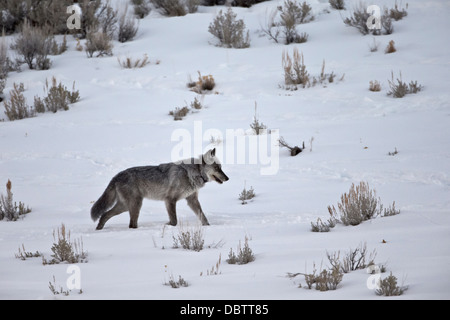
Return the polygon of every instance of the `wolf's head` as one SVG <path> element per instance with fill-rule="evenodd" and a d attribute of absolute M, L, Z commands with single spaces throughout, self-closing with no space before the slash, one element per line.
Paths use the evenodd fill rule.
<path fill-rule="evenodd" d="M 215 154 L 215 148 L 206 152 L 203 156 L 202 164 L 204 172 L 208 178 L 208 181 L 215 181 L 221 184 L 225 181 L 228 181 L 229 179 L 221 169 L 221 165 L 218 159 Z"/>

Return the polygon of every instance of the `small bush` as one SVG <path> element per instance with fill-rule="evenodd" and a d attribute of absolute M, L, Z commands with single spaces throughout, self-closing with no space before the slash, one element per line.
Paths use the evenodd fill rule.
<path fill-rule="evenodd" d="M 209 26 L 208 31 L 219 40 L 220 44 L 218 45 L 229 48 L 247 48 L 250 46 L 249 35 L 249 31 L 245 32 L 245 24 L 242 19 L 236 20 L 237 13 L 236 15 L 230 7 L 224 15 L 220 9 L 219 13 L 213 21 Z"/>
<path fill-rule="evenodd" d="M 178 227 L 178 233 L 177 237 L 173 236 L 173 248 L 179 248 L 180 246 L 184 249 L 196 251 L 200 251 L 203 249 L 204 241 L 204 236 L 202 226 L 200 225 L 193 227 L 187 225 L 179 222 Z"/>
<path fill-rule="evenodd" d="M 344 10 L 345 8 L 345 1 L 343 0 L 329 0 L 329 3 L 331 7 L 337 10 Z"/>
<path fill-rule="evenodd" d="M 47 56 L 51 51 L 52 45 L 52 39 L 50 36 L 49 29 L 45 27 L 40 28 L 36 27 L 32 27 L 28 21 L 25 21 L 22 26 L 20 33 L 16 38 L 12 48 L 16 50 L 20 57 L 21 61 L 26 62 L 30 69 L 46 70 L 50 68 L 51 63 Z"/>
<path fill-rule="evenodd" d="M 117 28 L 117 24 L 119 20 L 118 15 L 118 10 L 113 9 L 110 4 L 110 0 L 106 0 L 99 8 L 96 14 L 96 18 L 98 22 L 98 30 L 105 34 L 113 40 L 115 32 Z M 126 5 L 125 14 L 129 5 Z"/>
<path fill-rule="evenodd" d="M 313 20 L 314 16 L 312 13 L 312 9 L 305 1 L 301 4 L 296 2 L 295 0 L 285 0 L 284 5 L 277 8 L 279 13 L 279 20 L 276 22 L 277 11 L 273 11 L 266 22 L 266 26 L 261 29 L 266 35 L 277 43 L 278 43 L 280 34 L 284 35 L 284 43 L 287 45 L 293 43 L 305 43 L 308 39 L 309 35 L 305 32 L 299 34 L 297 30 L 297 25 L 309 22 Z"/>
<path fill-rule="evenodd" d="M 331 268 L 330 270 L 324 269 L 317 275 L 317 270 L 314 263 L 313 273 L 288 273 L 288 277 L 293 278 L 299 275 L 304 275 L 306 285 L 308 289 L 313 289 L 313 285 L 316 290 L 322 291 L 337 290 L 338 286 L 342 280 L 344 275 L 343 272 L 336 268 Z"/>
<path fill-rule="evenodd" d="M 150 0 L 131 0 L 131 2 L 134 7 L 134 13 L 137 18 L 142 19 L 146 16 L 151 12 L 151 9 Z"/>
<path fill-rule="evenodd" d="M 105 55 L 110 56 L 112 55 L 112 49 L 113 45 L 112 44 L 111 39 L 106 33 L 99 31 L 95 31 L 91 30 L 87 32 L 86 38 L 86 42 L 85 47 L 86 53 L 89 58 L 93 57 L 95 53 L 97 53 L 96 57 L 100 57 Z"/>
<path fill-rule="evenodd" d="M 282 65 L 284 70 L 285 84 L 288 86 L 294 85 L 293 86 L 301 85 L 304 88 L 310 85 L 310 76 L 308 72 L 304 63 L 304 58 L 303 54 L 304 53 L 300 54 L 297 48 L 294 48 L 293 53 L 292 59 L 287 52 L 283 50 L 282 59 Z"/>
<path fill-rule="evenodd" d="M 122 43 L 129 41 L 131 41 L 136 35 L 138 30 L 138 26 L 136 24 L 136 18 L 128 16 L 128 6 L 126 6 L 124 10 L 121 14 L 118 21 L 119 26 L 118 33 L 118 41 Z"/>
<path fill-rule="evenodd" d="M 170 275 L 168 284 L 166 281 L 165 285 L 170 286 L 173 288 L 188 287 L 189 285 L 187 281 L 179 275 L 179 277 L 178 281 L 175 281 L 173 277 L 173 275 Z"/>
<path fill-rule="evenodd" d="M 169 112 L 169 115 L 173 116 L 174 120 L 176 121 L 181 120 L 188 114 L 189 110 L 189 108 L 185 106 L 181 108 L 177 107 L 173 110 Z"/>
<path fill-rule="evenodd" d="M 158 10 L 159 9 L 160 13 L 166 16 L 172 17 L 179 16 L 184 16 L 188 13 L 194 13 L 197 11 L 200 0 L 150 0 Z"/>
<path fill-rule="evenodd" d="M 392 271 L 389 276 L 384 279 L 380 280 L 379 284 L 379 288 L 375 290 L 376 294 L 382 296 L 397 296 L 401 295 L 407 290 L 407 286 L 398 286 L 396 277 L 392 275 Z"/>
<path fill-rule="evenodd" d="M 378 92 L 381 91 L 381 86 L 379 82 L 380 81 L 375 80 L 374 81 L 370 81 L 369 84 L 369 90 L 374 92 Z"/>
<path fill-rule="evenodd" d="M 28 251 L 25 250 L 25 247 L 23 243 L 22 245 L 22 250 L 19 246 L 17 255 L 16 253 L 15 256 L 15 258 L 22 260 L 24 260 L 35 257 L 41 257 L 43 256 L 41 252 L 37 251 L 35 253 Z"/>
<path fill-rule="evenodd" d="M 396 79 L 396 83 L 394 80 L 393 71 L 391 74 L 391 80 L 388 80 L 389 86 L 390 86 L 390 90 L 387 95 L 391 95 L 396 98 L 401 98 L 405 96 L 407 94 L 416 93 L 422 90 L 423 86 L 418 84 L 417 81 L 412 81 L 408 84 L 407 85 L 404 81 L 403 83 L 401 72 L 400 73 L 400 77 Z"/>
<path fill-rule="evenodd" d="M 3 101 L 5 109 L 5 113 L 9 121 L 13 121 L 32 117 L 35 115 L 35 111 L 27 105 L 26 99 L 23 94 L 24 88 L 23 82 L 18 85 L 14 82 L 13 88 L 10 92 L 10 97 L 9 101 L 5 100 Z"/>
<path fill-rule="evenodd" d="M 82 238 L 77 239 L 72 242 L 70 238 L 70 231 L 66 232 L 66 229 L 63 223 L 59 229 L 53 230 L 53 237 L 54 241 L 53 245 L 51 249 L 53 253 L 52 255 L 52 259 L 49 261 L 43 258 L 43 265 L 52 264 L 57 264 L 65 262 L 72 264 L 75 263 L 80 263 L 87 262 L 87 252 L 84 251 Z"/>
<path fill-rule="evenodd" d="M 381 25 L 379 29 L 373 28 L 369 29 L 367 23 L 372 14 L 366 11 L 368 7 L 365 3 L 360 2 L 357 6 L 354 7 L 352 15 L 348 17 L 343 20 L 346 25 L 357 28 L 360 33 L 364 35 L 371 34 L 375 35 L 386 34 L 390 34 L 394 31 L 392 23 L 392 19 L 389 13 L 389 10 L 385 8 L 381 14 L 380 19 L 380 23 Z"/>
<path fill-rule="evenodd" d="M 258 135 L 266 133 L 267 126 L 263 124 L 263 123 L 259 121 L 257 114 L 257 105 L 255 101 L 255 111 L 253 121 L 250 125 L 250 127 L 256 135 Z"/>
<path fill-rule="evenodd" d="M 352 184 L 348 194 L 344 193 L 341 197 L 341 202 L 337 204 L 338 206 L 338 210 L 333 206 L 328 206 L 328 210 L 332 218 L 333 218 L 347 226 L 350 225 L 354 226 L 377 216 L 388 216 L 400 213 L 400 211 L 395 209 L 395 203 L 394 201 L 393 206 L 388 209 L 383 211 L 383 206 L 380 201 L 380 199 L 376 197 L 376 191 L 371 189 L 370 188 L 368 182 L 360 182 L 359 185 Z"/>
<path fill-rule="evenodd" d="M 200 72 L 198 70 L 198 80 L 197 82 L 191 81 L 188 82 L 187 86 L 193 91 L 199 94 L 204 94 L 206 90 L 207 91 L 212 91 L 216 85 L 214 77 L 211 75 L 202 76 Z"/>
<path fill-rule="evenodd" d="M 403 19 L 403 17 L 407 16 L 407 12 L 406 9 L 408 8 L 408 4 L 407 3 L 406 8 L 399 9 L 399 7 L 397 3 L 396 2 L 393 9 L 392 7 L 389 11 L 389 17 L 395 20 L 396 21 Z"/>
<path fill-rule="evenodd" d="M 329 232 L 331 228 L 334 228 L 336 224 L 336 221 L 332 218 L 329 219 L 324 223 L 319 217 L 316 222 L 316 223 L 311 222 L 311 231 L 314 232 Z"/>
<path fill-rule="evenodd" d="M 351 271 L 353 271 L 367 268 L 368 266 L 373 265 L 375 260 L 376 254 L 375 250 L 370 253 L 367 252 L 367 247 L 366 243 L 365 243 L 354 249 L 350 249 L 340 260 L 340 251 L 331 254 L 327 252 L 327 257 L 332 268 L 340 270 L 344 273 L 348 273 Z"/>
<path fill-rule="evenodd" d="M 245 184 L 243 190 L 239 195 L 239 199 L 243 205 L 246 204 L 247 204 L 247 200 L 250 200 L 254 198 L 255 196 L 254 190 L 253 187 L 249 187 L 251 188 L 248 190 L 245 188 Z"/>
<path fill-rule="evenodd" d="M 388 45 L 385 50 L 385 52 L 386 54 L 393 53 L 397 51 L 395 47 L 395 42 L 392 40 L 390 40 Z"/>
<path fill-rule="evenodd" d="M 285 86 L 284 88 L 288 90 L 297 90 L 298 86 L 305 88 L 321 84 L 325 86 L 328 83 L 333 83 L 336 76 L 334 72 L 328 73 L 325 72 L 325 59 L 323 62 L 320 75 L 316 76 L 311 76 L 306 69 L 304 61 L 303 52 L 301 55 L 296 47 L 294 48 L 292 57 L 285 51 L 283 51 L 282 58 L 282 66 L 284 70 Z M 340 79 L 342 82 L 344 75 Z"/>
<path fill-rule="evenodd" d="M 16 202 L 13 202 L 12 184 L 9 179 L 6 185 L 6 196 L 0 193 L 0 220 L 6 219 L 8 221 L 16 221 L 20 217 L 32 211 L 28 206 L 26 206 L 20 201 L 18 205 Z"/>
<path fill-rule="evenodd" d="M 75 103 L 80 99 L 79 94 L 79 90 L 75 91 L 75 83 L 73 84 L 73 88 L 72 92 L 67 89 L 61 82 L 58 85 L 56 78 L 52 77 L 51 88 L 47 79 L 44 89 L 47 95 L 42 101 L 39 97 L 35 97 L 35 110 L 38 112 L 43 112 L 46 110 L 55 113 L 59 110 L 67 111 L 69 108 L 69 104 Z"/>
<path fill-rule="evenodd" d="M 360 182 L 359 186 L 352 185 L 348 194 L 344 193 L 341 197 L 341 201 L 338 205 L 338 210 L 336 210 L 334 206 L 328 206 L 329 214 L 345 225 L 357 225 L 380 214 L 383 206 L 380 203 L 380 199 L 376 197 L 376 191 L 370 189 L 369 184 L 365 182 Z"/>
<path fill-rule="evenodd" d="M 143 58 L 134 60 L 131 58 L 129 57 L 125 58 L 122 62 L 119 58 L 117 59 L 119 64 L 122 68 L 129 69 L 142 68 L 149 64 L 150 62 L 148 56 L 145 54 Z"/>
<path fill-rule="evenodd" d="M 86 38 L 89 32 L 89 31 L 98 30 L 100 26 L 100 21 L 98 13 L 102 11 L 100 9 L 102 4 L 102 0 L 80 0 L 78 2 L 82 12 L 80 21 L 81 29 L 78 30 L 74 29 L 80 39 Z"/>
<path fill-rule="evenodd" d="M 13 65 L 8 55 L 8 47 L 9 47 L 6 39 L 4 31 L 3 30 L 2 36 L 0 40 L 0 94 L 1 96 L 2 94 L 6 84 L 6 80 L 9 72 L 13 70 Z M 1 102 L 1 98 L 2 99 L 0 95 L 0 100 Z"/>
<path fill-rule="evenodd" d="M 253 253 L 248 244 L 248 239 L 249 238 L 245 237 L 244 247 L 242 250 L 240 241 L 237 249 L 238 251 L 238 255 L 237 255 L 233 252 L 232 248 L 230 248 L 229 257 L 226 261 L 230 264 L 246 264 L 255 260 Z"/>

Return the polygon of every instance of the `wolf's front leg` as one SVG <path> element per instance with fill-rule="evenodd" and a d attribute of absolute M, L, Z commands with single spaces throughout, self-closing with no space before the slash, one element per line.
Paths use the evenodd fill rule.
<path fill-rule="evenodd" d="M 194 212 L 200 220 L 203 226 L 208 225 L 209 225 L 209 223 L 206 217 L 203 212 L 200 204 L 198 200 L 198 194 L 197 192 L 186 198 L 186 199 L 189 206 Z"/>

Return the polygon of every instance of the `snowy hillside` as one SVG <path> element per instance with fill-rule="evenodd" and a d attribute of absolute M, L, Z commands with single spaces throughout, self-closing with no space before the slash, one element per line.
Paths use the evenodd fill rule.
<path fill-rule="evenodd" d="M 351 14 L 354 1 L 346 1 L 347 11 L 333 10 L 327 1 L 308 0 L 316 18 L 297 27 L 310 35 L 306 43 L 285 45 L 269 39 L 261 30 L 270 12 L 285 1 L 271 0 L 246 8 L 232 8 L 249 30 L 250 48 L 230 49 L 216 46 L 216 40 L 208 31 L 208 27 L 223 6 L 199 7 L 198 12 L 181 17 L 164 17 L 155 10 L 139 22 L 139 29 L 134 41 L 122 43 L 114 40 L 113 56 L 87 58 L 86 53 L 76 50 L 77 41 L 68 35 L 68 51 L 51 57 L 52 67 L 44 71 L 31 70 L 24 63 L 20 72 L 9 72 L 4 92 L 7 99 L 14 83 L 24 83 L 24 95 L 31 106 L 36 95 L 43 97 L 45 82 L 53 77 L 71 89 L 74 81 L 81 98 L 66 111 L 40 113 L 35 117 L 14 121 L 7 121 L 2 102 L 0 109 L 0 193 L 6 195 L 5 183 L 10 179 L 15 201 L 26 203 L 33 211 L 15 222 L 0 220 L 0 299 L 436 299 L 450 299 L 450 45 L 448 41 L 450 2 L 409 0 L 406 18 L 394 22 L 395 33 L 374 37 L 379 44 L 378 52 L 369 51 L 375 39 L 343 24 L 343 19 Z M 164 203 L 144 199 L 137 229 L 128 229 L 129 213 L 114 217 L 98 232 L 90 216 L 90 208 L 103 192 L 113 176 L 126 168 L 174 161 L 206 151 L 212 136 L 223 141 L 216 146 L 224 171 L 230 179 L 222 184 L 210 182 L 199 191 L 199 200 L 211 225 L 203 228 L 205 248 L 198 252 L 172 247 L 179 228 L 165 225 L 168 219 Z M 368 285 L 372 276 L 364 269 L 345 274 L 337 289 L 325 292 L 307 289 L 303 275 L 288 278 L 286 273 L 311 273 L 315 265 L 317 269 L 329 268 L 327 253 L 346 252 L 365 243 L 369 252 L 376 251 L 375 262 L 388 268 L 382 279 L 391 273 L 409 289 L 397 298 L 379 297 Z M 337 204 L 351 185 L 367 180 L 386 207 L 395 202 L 401 214 L 368 220 L 357 226 L 338 225 L 329 232 L 311 232 L 311 222 L 329 219 L 328 206 Z M 78 264 L 82 293 L 72 290 L 68 296 L 54 295 L 49 289 L 49 282 L 66 290 L 68 264 L 42 265 L 42 258 L 15 259 L 19 247 L 51 257 L 54 231 L 64 223 L 74 240 L 81 237 L 89 262 Z M 325 72 L 337 74 L 334 82 L 294 91 L 284 89 L 283 50 L 292 55 L 294 47 L 303 53 L 305 64 L 311 76 L 319 75 L 325 59 Z M 199 73 L 213 76 L 216 84 L 214 91 L 203 96 L 203 109 L 188 113 L 183 120 L 174 121 L 168 112 L 190 104 L 198 96 L 185 85 Z M 424 87 L 422 91 L 398 99 L 388 95 L 391 72 L 397 77 L 401 71 L 404 82 L 417 81 Z M 234 251 L 247 238 L 256 260 L 243 266 L 226 263 L 231 247 Z M 259 137 L 260 146 L 255 149 L 256 137 L 250 131 L 257 103 L 257 116 L 273 133 Z M 197 225 L 197 218 L 183 200 L 177 204 L 178 219 L 191 225 Z M 117 61 L 129 57 L 137 59 L 148 55 L 150 63 L 143 68 L 123 69 Z M 277 133 L 293 146 L 305 143 L 305 150 L 293 158 L 285 147 L 277 150 Z M 245 185 L 254 189 L 256 197 L 243 206 L 238 198 Z M 171 275 L 185 279 L 190 286 L 174 289 L 165 285 Z M 189 137 L 190 155 L 176 150 Z M 369 91 L 369 81 L 380 81 L 381 92 Z M 383 52 L 390 40 L 394 40 L 397 51 L 390 54 Z M 222 256 L 218 275 L 206 275 L 218 261 Z M 369 3 L 393 8 L 395 1 L 373 1 Z M 262 145 L 268 145 L 268 160 L 262 154 Z M 117 6 L 129 1 L 112 1 Z M 270 165 L 274 171 L 262 174 Z M 239 140 L 246 146 L 240 149 Z"/>

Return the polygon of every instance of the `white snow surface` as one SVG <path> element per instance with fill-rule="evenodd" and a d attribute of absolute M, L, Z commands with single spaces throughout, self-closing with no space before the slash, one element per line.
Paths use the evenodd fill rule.
<path fill-rule="evenodd" d="M 327 1 L 309 1 L 315 12 L 315 20 L 298 28 L 310 35 L 306 43 L 287 46 L 275 43 L 262 35 L 261 28 L 268 12 L 284 2 L 273 0 L 256 5 L 249 9 L 233 8 L 250 31 L 251 47 L 246 49 L 229 49 L 217 47 L 208 27 L 217 13 L 226 7 L 199 7 L 198 13 L 172 18 L 163 17 L 155 11 L 140 21 L 138 34 L 132 42 L 114 42 L 113 57 L 87 58 L 86 54 L 75 50 L 76 40 L 69 35 L 67 52 L 51 58 L 53 65 L 48 71 L 29 70 L 24 64 L 21 72 L 10 72 L 5 90 L 6 97 L 14 83 L 24 82 L 26 99 L 31 106 L 35 95 L 43 96 L 45 81 L 53 76 L 71 89 L 74 80 L 82 98 L 67 111 L 39 114 L 33 118 L 8 122 L 1 106 L 0 139 L 0 192 L 5 193 L 4 185 L 10 178 L 15 201 L 29 205 L 33 211 L 16 222 L 0 221 L 0 299 L 425 299 L 450 299 L 450 55 L 448 37 L 450 2 L 408 0 L 408 17 L 394 23 L 394 34 L 375 37 L 380 44 L 378 52 L 369 52 L 374 37 L 361 35 L 355 28 L 347 27 L 342 20 L 351 10 L 340 12 L 331 9 Z M 225 136 L 226 130 L 250 129 L 256 101 L 259 119 L 270 129 L 277 129 L 289 144 L 300 145 L 305 140 L 306 150 L 292 158 L 286 149 L 280 149 L 278 173 L 261 176 L 262 163 L 223 163 L 223 169 L 230 179 L 222 185 L 212 182 L 200 190 L 199 199 L 211 225 L 203 228 L 205 248 L 200 252 L 171 248 L 179 227 L 164 226 L 168 219 L 164 203 L 144 199 L 138 229 L 128 229 L 128 212 L 112 218 L 100 232 L 90 217 L 90 209 L 115 174 L 126 168 L 175 161 L 171 153 L 179 142 L 170 139 L 177 128 L 186 129 L 207 151 L 210 135 L 194 136 L 194 128 L 201 123 L 202 133 L 214 128 Z M 376 251 L 376 262 L 387 266 L 385 277 L 391 272 L 409 289 L 401 296 L 393 298 L 380 297 L 366 285 L 371 276 L 364 269 L 345 274 L 337 290 L 324 292 L 306 289 L 303 276 L 288 278 L 286 273 L 305 273 L 328 266 L 327 252 L 346 252 L 366 242 L 368 251 Z M 335 205 L 352 184 L 367 180 L 386 207 L 394 201 L 401 211 L 399 215 L 373 219 L 353 227 L 339 224 L 328 233 L 311 233 L 311 222 L 329 217 L 327 205 Z M 69 296 L 53 295 L 47 285 L 55 279 L 56 286 L 66 288 L 68 264 L 42 265 L 42 258 L 17 259 L 13 256 L 23 244 L 27 251 L 40 251 L 49 260 L 54 232 L 62 223 L 70 230 L 72 240 L 81 237 L 88 256 L 88 263 L 79 263 L 82 294 L 73 289 Z M 335 83 L 290 92 L 279 87 L 284 81 L 281 60 L 283 49 L 291 54 L 295 46 L 303 53 L 309 74 L 318 75 L 324 59 L 327 71 L 337 74 Z M 197 95 L 186 87 L 189 77 L 196 81 L 199 71 L 216 79 L 216 89 L 203 97 L 204 108 L 188 115 L 181 121 L 174 121 L 168 111 L 190 103 Z M 392 71 L 396 77 L 401 72 L 404 82 L 416 80 L 425 87 L 423 91 L 397 99 L 387 95 Z M 230 265 L 225 262 L 231 247 L 234 251 L 247 236 L 256 261 L 243 265 Z M 146 53 L 152 63 L 141 69 L 122 69 L 116 59 L 142 58 Z M 183 200 L 177 205 L 178 219 L 195 226 L 198 220 Z M 256 197 L 245 206 L 237 199 L 245 184 L 255 189 Z M 171 275 L 183 277 L 190 286 L 177 289 L 164 285 Z M 380 80 L 382 92 L 372 92 L 368 89 L 370 80 Z M 385 55 L 384 48 L 393 39 L 398 52 Z M 205 275 L 220 258 L 220 275 Z M 376 1 L 376 5 L 393 7 L 395 1 Z M 247 149 L 252 137 L 246 132 Z M 219 156 L 227 150 L 218 146 Z M 399 153 L 389 157 L 396 147 Z"/>

